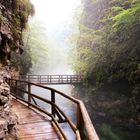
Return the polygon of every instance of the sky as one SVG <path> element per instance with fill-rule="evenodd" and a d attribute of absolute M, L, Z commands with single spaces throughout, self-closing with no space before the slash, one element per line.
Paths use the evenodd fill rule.
<path fill-rule="evenodd" d="M 36 20 L 37 19 L 46 25 L 48 31 L 52 32 L 54 31 L 61 26 L 61 28 L 65 26 L 68 26 L 72 20 L 76 6 L 80 4 L 80 0 L 32 0 L 30 1 L 34 4 L 36 13 L 35 16 Z"/>

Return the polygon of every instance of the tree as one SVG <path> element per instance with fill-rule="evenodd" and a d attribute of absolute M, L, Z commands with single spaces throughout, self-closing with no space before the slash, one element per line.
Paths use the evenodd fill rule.
<path fill-rule="evenodd" d="M 48 44 L 45 33 L 45 29 L 42 24 L 36 21 L 35 22 L 31 22 L 28 26 L 27 30 L 24 31 L 23 34 L 24 47 L 23 49 L 24 51 L 22 55 L 20 56 L 14 53 L 12 58 L 13 58 L 11 63 L 15 66 L 20 66 L 21 70 L 21 74 L 26 74 L 30 71 L 32 67 L 37 68 L 47 63 L 47 61 L 44 61 L 46 57 L 47 53 L 47 48 Z M 17 60 L 18 58 L 18 62 Z"/>

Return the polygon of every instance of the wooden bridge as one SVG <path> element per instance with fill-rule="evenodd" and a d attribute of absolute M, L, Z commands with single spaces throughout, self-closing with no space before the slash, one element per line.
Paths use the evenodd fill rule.
<path fill-rule="evenodd" d="M 32 82 L 38 84 L 44 85 L 51 84 L 77 84 L 82 83 L 83 79 L 83 76 L 81 75 L 21 75 L 18 77 L 13 77 L 20 80 L 22 80 Z"/>
<path fill-rule="evenodd" d="M 14 79 L 6 79 L 7 83 L 10 85 L 11 89 L 11 93 L 13 96 L 13 110 L 15 110 L 20 120 L 19 127 L 20 135 L 19 139 L 28 140 L 82 140 L 99 140 L 88 114 L 83 102 L 65 94 L 52 88 L 33 83 L 31 82 Z M 66 99 L 74 105 L 73 109 L 76 109 L 75 115 L 76 119 L 76 122 L 72 121 L 70 117 L 69 117 L 58 103 L 56 96 L 60 96 L 60 97 L 64 98 L 61 100 Z M 42 88 L 47 95 L 48 93 L 50 98 L 43 98 L 36 93 L 32 93 L 32 87 Z M 64 129 L 61 124 L 67 124 L 69 127 L 69 131 L 65 131 L 65 127 Z M 39 103 L 41 102 L 46 106 L 50 105 L 49 106 L 49 108 L 45 108 Z M 69 136 L 70 131 L 71 131 L 74 136 L 74 137 Z"/>

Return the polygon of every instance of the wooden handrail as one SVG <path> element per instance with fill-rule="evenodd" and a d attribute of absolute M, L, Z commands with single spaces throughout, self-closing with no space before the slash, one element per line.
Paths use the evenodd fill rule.
<path fill-rule="evenodd" d="M 10 79 L 8 80 L 15 81 L 19 81 L 19 82 L 28 84 L 29 83 L 34 86 L 35 86 L 45 89 L 52 91 L 53 91 L 58 94 L 61 95 L 66 98 L 72 101 L 72 102 L 76 102 L 74 103 L 78 104 L 80 103 L 79 100 L 73 97 L 67 95 L 57 90 L 50 87 L 45 86 L 38 84 L 37 84 L 30 82 L 22 80 L 14 79 Z"/>
<path fill-rule="evenodd" d="M 59 119 L 61 115 L 65 120 L 69 125 L 73 131 L 76 135 L 76 139 L 79 140 L 99 140 L 99 139 L 92 124 L 88 114 L 84 105 L 81 101 L 76 99 L 61 92 L 55 89 L 48 87 L 25 81 L 23 81 L 15 79 L 6 79 L 10 86 L 12 91 L 12 88 L 15 89 L 14 94 L 15 97 L 27 103 L 29 107 L 33 107 L 51 117 L 58 129 L 64 138 L 65 139 L 67 140 L 67 138 L 59 124 L 57 120 L 55 116 L 56 114 Z M 56 94 L 61 95 L 61 96 L 66 98 L 71 101 L 77 105 L 77 125 L 74 124 L 67 115 L 63 112 L 59 106 L 55 104 L 55 100 L 56 100 L 55 96 Z M 31 92 L 31 86 L 36 86 L 51 91 L 51 100 L 48 100 L 41 97 L 32 93 Z M 43 109 L 38 106 L 36 101 L 34 98 L 35 98 L 44 102 L 51 105 L 51 113 L 50 113 Z M 22 92 L 28 95 L 28 101 L 22 98 L 16 93 L 21 92 Z M 20 84 L 23 84 L 27 86 L 26 91 L 24 88 L 24 90 L 20 88 Z M 32 103 L 33 99 L 35 104 Z"/>

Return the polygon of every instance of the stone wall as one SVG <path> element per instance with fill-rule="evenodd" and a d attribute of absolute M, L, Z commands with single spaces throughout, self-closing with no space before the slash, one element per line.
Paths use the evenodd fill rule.
<path fill-rule="evenodd" d="M 10 77 L 9 73 L 7 72 L 9 71 L 5 69 L 7 68 L 0 68 L 0 140 L 16 140 L 18 137 L 18 130 L 17 125 L 18 119 L 16 115 L 11 110 L 12 105 L 11 100 L 12 99 L 10 93 L 10 88 L 8 84 L 6 83 L 5 78 L 6 77 Z"/>

